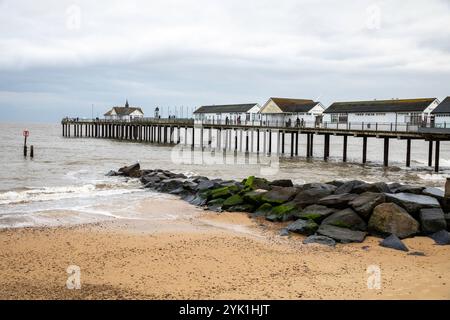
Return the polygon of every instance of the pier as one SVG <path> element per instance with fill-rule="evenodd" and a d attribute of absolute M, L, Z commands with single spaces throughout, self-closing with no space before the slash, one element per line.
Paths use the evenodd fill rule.
<path fill-rule="evenodd" d="M 391 139 L 405 140 L 405 167 L 411 167 L 411 140 L 428 140 L 428 166 L 433 167 L 433 150 L 434 152 L 434 171 L 439 172 L 440 141 L 450 141 L 450 129 L 417 126 L 411 125 L 368 123 L 305 123 L 300 126 L 289 126 L 284 123 L 271 123 L 258 121 L 239 123 L 205 122 L 199 123 L 191 119 L 179 119 L 145 118 L 128 121 L 96 119 L 72 119 L 66 118 L 61 121 L 63 137 L 87 138 L 100 138 L 162 144 L 180 144 L 183 136 L 184 145 L 189 145 L 192 149 L 196 147 L 205 148 L 205 147 L 245 152 L 272 154 L 275 141 L 277 155 L 285 156 L 286 150 L 290 157 L 299 156 L 299 135 L 306 135 L 307 146 L 303 153 L 308 159 L 313 157 L 314 136 L 324 136 L 323 160 L 327 161 L 330 156 L 330 136 L 338 136 L 343 138 L 342 161 L 347 162 L 348 137 L 362 138 L 362 153 L 361 158 L 364 165 L 367 161 L 368 138 L 382 139 L 384 145 L 382 158 L 384 167 L 389 166 L 389 151 Z M 213 131 L 216 138 L 216 146 L 212 145 Z"/>

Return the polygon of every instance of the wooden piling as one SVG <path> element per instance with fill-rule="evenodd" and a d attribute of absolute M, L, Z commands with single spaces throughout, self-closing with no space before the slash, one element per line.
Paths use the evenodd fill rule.
<path fill-rule="evenodd" d="M 411 139 L 407 139 L 406 156 L 406 167 L 410 167 L 411 157 Z"/>
<path fill-rule="evenodd" d="M 347 162 L 347 141 L 348 137 L 349 136 L 345 135 L 343 137 L 343 162 Z"/>
<path fill-rule="evenodd" d="M 435 171 L 436 173 L 439 172 L 439 166 L 440 150 L 440 140 L 436 140 L 435 145 Z"/>
<path fill-rule="evenodd" d="M 367 161 L 367 137 L 363 137 L 363 149 L 362 162 L 364 165 Z"/>
<path fill-rule="evenodd" d="M 428 158 L 428 166 L 431 167 L 432 165 L 433 148 L 433 141 L 431 140 L 429 141 Z"/>
<path fill-rule="evenodd" d="M 384 156 L 383 163 L 386 168 L 388 166 L 389 156 L 389 139 L 390 138 L 386 137 L 384 139 Z"/>
<path fill-rule="evenodd" d="M 293 157 L 294 155 L 294 132 L 291 132 L 291 151 L 290 156 Z"/>

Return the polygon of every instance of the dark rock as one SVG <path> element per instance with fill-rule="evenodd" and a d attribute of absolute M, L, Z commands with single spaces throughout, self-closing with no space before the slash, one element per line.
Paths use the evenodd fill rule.
<path fill-rule="evenodd" d="M 262 200 L 262 196 L 269 192 L 263 189 L 258 189 L 256 190 L 255 190 L 245 193 L 243 197 L 246 202 L 251 203 L 257 205 L 261 204 L 263 202 Z"/>
<path fill-rule="evenodd" d="M 312 189 L 318 189 L 325 190 L 329 192 L 329 194 L 332 194 L 337 188 L 335 185 L 323 183 L 310 183 L 300 186 L 301 191 Z"/>
<path fill-rule="evenodd" d="M 243 198 L 240 195 L 236 194 L 226 198 L 222 206 L 223 209 L 227 209 L 231 207 L 243 204 L 244 202 Z"/>
<path fill-rule="evenodd" d="M 379 242 L 380 246 L 389 248 L 397 250 L 405 251 L 409 251 L 409 250 L 406 246 L 396 235 L 393 234 L 389 236 L 381 241 Z"/>
<path fill-rule="evenodd" d="M 312 235 L 308 237 L 303 241 L 303 244 L 318 244 L 325 245 L 329 246 L 334 247 L 336 244 L 335 240 L 329 237 L 325 236 L 316 235 Z"/>
<path fill-rule="evenodd" d="M 289 236 L 289 231 L 285 228 L 284 228 L 280 230 L 279 235 L 282 236 Z"/>
<path fill-rule="evenodd" d="M 389 188 L 391 191 L 391 193 L 404 193 L 421 194 L 425 187 L 408 185 L 404 185 L 397 183 L 391 183 L 393 184 L 389 184 Z"/>
<path fill-rule="evenodd" d="M 141 173 L 140 168 L 140 164 L 138 163 L 132 165 L 123 167 L 118 170 L 121 173 L 126 176 L 131 177 L 140 177 Z"/>
<path fill-rule="evenodd" d="M 371 232 L 377 235 L 388 235 L 393 234 L 401 238 L 409 237 L 418 233 L 419 231 L 419 223 L 401 207 L 393 203 L 384 203 L 375 207 L 372 215 L 369 220 L 368 227 Z"/>
<path fill-rule="evenodd" d="M 239 204 L 241 205 L 236 205 L 231 207 L 227 209 L 227 211 L 234 212 L 251 212 L 254 210 L 254 206 L 250 204 Z"/>
<path fill-rule="evenodd" d="M 444 215 L 446 222 L 447 226 L 447 230 L 449 230 L 450 232 L 450 213 L 448 213 Z"/>
<path fill-rule="evenodd" d="M 267 180 L 263 178 L 259 178 L 254 176 L 250 176 L 246 179 L 244 179 L 243 184 L 246 188 L 254 190 L 259 189 L 270 190 L 271 188 L 268 181 Z"/>
<path fill-rule="evenodd" d="M 293 220 L 295 216 L 295 214 L 299 212 L 298 211 L 297 207 L 292 203 L 286 203 L 279 205 L 272 208 L 269 214 L 269 215 L 273 216 L 274 215 L 278 217 L 277 221 L 286 221 Z"/>
<path fill-rule="evenodd" d="M 348 181 L 343 184 L 336 189 L 334 193 L 337 194 L 352 193 L 354 189 L 360 186 L 367 184 L 366 182 L 358 180 L 351 180 L 353 181 Z"/>
<path fill-rule="evenodd" d="M 197 194 L 191 199 L 189 201 L 190 204 L 198 206 L 202 206 L 206 204 L 208 199 L 208 198 L 203 195 L 199 193 L 200 194 Z"/>
<path fill-rule="evenodd" d="M 441 245 L 450 245 L 450 236 L 449 232 L 445 230 L 441 230 L 431 235 L 430 237 L 434 240 L 436 244 Z"/>
<path fill-rule="evenodd" d="M 208 202 L 207 205 L 208 209 L 215 212 L 222 212 L 222 206 L 225 199 L 219 198 L 217 199 L 215 199 Z"/>
<path fill-rule="evenodd" d="M 316 222 L 320 222 L 321 221 L 328 216 L 336 212 L 336 209 L 329 208 L 325 206 L 319 205 L 311 205 L 306 207 L 298 214 L 295 216 L 301 219 L 310 219 Z"/>
<path fill-rule="evenodd" d="M 322 221 L 322 225 L 328 224 L 340 227 L 347 228 L 354 230 L 365 231 L 367 230 L 367 226 L 363 219 L 354 211 L 350 208 L 347 208 L 332 214 Z"/>
<path fill-rule="evenodd" d="M 367 233 L 360 231 L 355 231 L 347 228 L 343 228 L 330 225 L 324 225 L 322 224 L 317 231 L 318 234 L 332 238 L 337 241 L 342 243 L 359 242 L 363 242 Z"/>
<path fill-rule="evenodd" d="M 150 184 L 148 185 L 155 184 L 156 184 L 160 182 L 161 180 L 161 178 L 155 175 L 145 175 L 140 178 L 140 181 L 145 185 Z"/>
<path fill-rule="evenodd" d="M 192 176 L 188 178 L 190 179 L 190 180 L 196 183 L 201 183 L 202 181 L 206 181 L 210 179 L 204 176 Z"/>
<path fill-rule="evenodd" d="M 427 255 L 423 252 L 416 251 L 412 252 L 411 252 L 406 255 L 417 256 L 425 256 Z"/>
<path fill-rule="evenodd" d="M 255 217 L 262 216 L 266 216 L 269 214 L 273 207 L 268 203 L 264 203 L 266 204 L 263 204 L 259 207 L 257 208 L 255 212 L 252 213 L 252 216 Z"/>
<path fill-rule="evenodd" d="M 262 201 L 267 202 L 273 204 L 281 204 L 287 202 L 295 197 L 298 192 L 299 191 L 295 188 L 291 187 L 273 187 L 273 189 L 266 193 L 262 196 Z"/>
<path fill-rule="evenodd" d="M 450 211 L 450 199 L 444 197 L 444 191 L 440 189 L 432 187 L 427 187 L 429 188 L 425 188 L 422 192 L 423 195 L 429 196 L 437 199 L 439 202 L 441 206 L 444 211 Z"/>
<path fill-rule="evenodd" d="M 360 194 L 363 193 L 367 192 L 382 193 L 390 193 L 391 191 L 387 184 L 383 182 L 379 182 L 375 183 L 366 183 L 358 185 L 354 188 L 353 187 L 352 193 Z"/>
<path fill-rule="evenodd" d="M 158 189 L 160 192 L 164 192 L 168 193 L 178 188 L 183 188 L 183 185 L 185 181 L 184 179 L 174 178 L 173 179 L 169 179 L 161 181 L 160 185 L 159 185 Z"/>
<path fill-rule="evenodd" d="M 119 176 L 123 174 L 118 172 L 117 172 L 113 170 L 111 170 L 104 176 Z"/>
<path fill-rule="evenodd" d="M 366 219 L 369 219 L 372 213 L 374 208 L 378 205 L 385 202 L 385 196 L 381 193 L 365 192 L 360 195 L 348 203 L 358 214 L 359 214 Z"/>
<path fill-rule="evenodd" d="M 305 235 L 311 235 L 315 233 L 319 227 L 318 224 L 311 220 L 305 220 L 299 219 L 292 223 L 287 226 L 287 230 L 291 232 L 297 233 Z"/>
<path fill-rule="evenodd" d="M 335 186 L 337 188 L 343 185 L 346 182 L 339 180 L 335 180 L 331 181 L 326 183 L 326 184 Z"/>
<path fill-rule="evenodd" d="M 427 208 L 440 208 L 439 202 L 435 198 L 423 195 L 419 195 L 410 193 L 399 193 L 391 194 L 385 193 L 386 201 L 395 203 L 402 207 L 412 215 L 418 217 L 420 209 Z"/>
<path fill-rule="evenodd" d="M 311 189 L 304 190 L 298 193 L 293 200 L 297 205 L 298 207 L 303 208 L 313 204 L 317 204 L 320 199 L 330 195 L 333 193 L 329 189 L 319 188 L 309 188 Z"/>
<path fill-rule="evenodd" d="M 239 192 L 239 187 L 231 185 L 232 186 L 219 187 L 221 188 L 214 189 L 209 192 L 208 191 L 208 196 L 212 198 L 212 199 L 219 198 L 227 198 L 234 194 L 235 193 Z"/>
<path fill-rule="evenodd" d="M 342 209 L 348 207 L 349 202 L 355 199 L 357 196 L 356 194 L 342 193 L 340 194 L 336 194 L 328 196 L 323 198 L 318 201 L 318 204 L 334 208 Z"/>
<path fill-rule="evenodd" d="M 271 222 L 275 222 L 279 221 L 279 216 L 275 214 L 270 214 L 266 216 L 265 219 Z"/>
<path fill-rule="evenodd" d="M 420 209 L 420 219 L 422 232 L 426 234 L 431 234 L 437 232 L 441 230 L 446 230 L 447 226 L 445 218 L 444 213 L 441 208 L 434 208 L 430 209 Z"/>
<path fill-rule="evenodd" d="M 269 183 L 270 186 L 287 187 L 292 187 L 294 186 L 292 180 L 288 179 L 280 179 L 278 180 L 274 180 Z"/>
<path fill-rule="evenodd" d="M 210 180 L 202 180 L 198 182 L 197 189 L 199 191 L 203 191 L 213 189 L 219 187 L 219 185 L 217 182 Z M 195 182 L 197 181 L 192 180 Z"/>

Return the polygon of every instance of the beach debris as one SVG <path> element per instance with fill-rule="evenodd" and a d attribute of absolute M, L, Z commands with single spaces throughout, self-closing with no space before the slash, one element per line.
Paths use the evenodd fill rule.
<path fill-rule="evenodd" d="M 420 209 L 420 219 L 422 232 L 426 234 L 431 234 L 442 230 L 446 230 L 447 224 L 445 218 L 444 213 L 441 208 L 434 208 L 430 209 Z"/>
<path fill-rule="evenodd" d="M 288 225 L 286 229 L 291 232 L 297 233 L 305 235 L 312 235 L 316 232 L 319 227 L 319 225 L 312 220 L 305 220 L 299 219 L 294 222 Z"/>
<path fill-rule="evenodd" d="M 442 230 L 435 233 L 430 236 L 435 242 L 438 245 L 450 245 L 450 236 L 449 232 L 445 230 Z"/>
<path fill-rule="evenodd" d="M 289 231 L 285 228 L 284 228 L 280 230 L 279 235 L 282 236 L 289 236 Z"/>
<path fill-rule="evenodd" d="M 396 204 L 392 203 L 383 203 L 374 208 L 374 210 L 369 220 L 368 229 L 375 234 L 384 235 L 394 234 L 400 238 L 404 238 L 412 236 L 419 232 L 419 224 L 407 211 Z"/>
<path fill-rule="evenodd" d="M 406 255 L 417 256 L 425 256 L 427 255 L 423 252 L 417 251 L 413 251 L 415 252 L 410 252 Z"/>
<path fill-rule="evenodd" d="M 308 236 L 304 243 L 322 242 L 328 246 L 337 243 L 362 242 L 368 233 L 372 235 L 386 237 L 379 245 L 405 250 L 400 239 L 420 234 L 427 234 L 439 244 L 450 244 L 450 237 L 448 232 L 450 216 L 444 208 L 448 199 L 442 196 L 442 190 L 434 188 L 426 188 L 395 183 L 388 185 L 382 182 L 372 183 L 356 180 L 346 182 L 334 181 L 327 183 L 309 183 L 295 186 L 290 179 L 280 179 L 272 181 L 254 176 L 250 176 L 241 181 L 217 179 L 212 179 L 202 176 L 191 176 L 160 169 L 141 170 L 139 163 L 120 168 L 117 172 L 112 170 L 106 175 L 111 176 L 117 175 L 132 178 L 139 178 L 145 188 L 178 196 L 189 203 L 217 212 L 227 211 L 234 212 L 247 212 L 250 217 L 263 219 L 273 222 L 293 221 L 279 233 L 294 232 Z"/>
<path fill-rule="evenodd" d="M 320 235 L 326 236 L 332 238 L 337 241 L 343 243 L 359 242 L 363 242 L 367 234 L 366 232 L 360 231 L 356 231 L 346 228 L 339 227 L 330 225 L 325 225 L 321 224 L 317 232 Z"/>
<path fill-rule="evenodd" d="M 365 221 L 354 211 L 350 207 L 345 209 L 341 210 L 332 214 L 322 221 L 322 226 L 327 224 L 347 228 L 354 230 L 365 231 L 367 230 L 367 225 Z"/>
<path fill-rule="evenodd" d="M 336 243 L 336 241 L 330 237 L 318 235 L 312 235 L 303 240 L 303 244 L 319 244 L 328 246 L 335 247 Z"/>
<path fill-rule="evenodd" d="M 391 235 L 381 241 L 380 241 L 379 245 L 383 247 L 389 248 L 402 251 L 409 251 L 409 250 L 406 246 L 395 234 L 391 234 Z"/>

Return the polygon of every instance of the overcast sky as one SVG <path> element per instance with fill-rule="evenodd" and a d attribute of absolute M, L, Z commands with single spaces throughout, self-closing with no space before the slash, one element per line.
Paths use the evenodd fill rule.
<path fill-rule="evenodd" d="M 89 117 L 94 104 L 94 115 L 101 115 L 111 106 L 124 104 L 127 98 L 131 105 L 141 106 L 147 114 L 152 114 L 155 106 L 178 111 L 206 104 L 258 102 L 262 104 L 271 96 L 315 99 L 327 106 L 334 101 L 392 98 L 436 97 L 440 99 L 450 94 L 450 0 L 387 0 L 383 1 L 335 0 L 246 0 L 76 1 L 41 1 L 0 0 L 0 121 L 58 121 L 63 115 Z"/>

